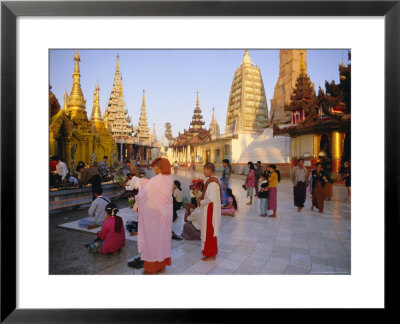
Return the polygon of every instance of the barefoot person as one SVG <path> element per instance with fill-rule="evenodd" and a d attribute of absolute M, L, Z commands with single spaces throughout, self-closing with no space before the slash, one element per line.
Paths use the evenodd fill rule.
<path fill-rule="evenodd" d="M 203 192 L 199 202 L 201 209 L 202 220 L 201 225 L 201 248 L 204 256 L 201 260 L 206 261 L 215 260 L 218 250 L 217 238 L 221 220 L 221 185 L 219 179 L 214 175 L 215 171 L 215 166 L 211 163 L 204 164 L 204 175 L 209 178 L 205 184 Z"/>
<path fill-rule="evenodd" d="M 114 203 L 109 203 L 105 209 L 106 214 L 106 218 L 102 226 L 102 228 L 97 234 L 97 238 L 94 242 L 90 243 L 87 247 L 90 253 L 102 253 L 104 254 L 113 253 L 114 256 L 118 253 L 121 248 L 125 246 L 125 231 L 122 218 L 116 214 L 120 211 Z"/>
<path fill-rule="evenodd" d="M 277 205 L 277 185 L 279 181 L 280 183 L 280 173 L 277 169 L 275 164 L 270 164 L 268 167 L 269 172 L 268 185 L 268 210 L 272 210 L 274 214 L 267 216 L 275 218 L 276 217 Z"/>
<path fill-rule="evenodd" d="M 291 169 L 291 179 L 293 184 L 294 204 L 298 208 L 297 211 L 300 212 L 304 208 L 304 204 L 306 199 L 306 188 L 308 184 L 308 179 L 307 174 L 308 172 L 306 167 L 304 167 L 304 158 L 300 158 L 298 161 L 298 165 Z"/>
<path fill-rule="evenodd" d="M 138 250 L 144 263 L 144 274 L 154 274 L 158 272 L 165 272 L 165 265 L 171 265 L 171 236 L 172 228 L 173 206 L 172 192 L 173 182 L 171 176 L 171 166 L 168 160 L 164 158 L 156 158 L 151 165 L 154 169 L 156 176 L 153 177 L 141 188 L 136 196 L 136 201 L 138 205 Z"/>
<path fill-rule="evenodd" d="M 248 205 L 252 205 L 253 197 L 253 193 L 255 185 L 255 168 L 253 162 L 248 162 L 249 172 L 247 176 L 245 181 L 245 185 L 247 192 L 247 197 L 250 197 L 250 201 L 246 204 Z"/>
<path fill-rule="evenodd" d="M 311 210 L 313 210 L 315 206 L 316 207 L 317 207 L 320 213 L 323 213 L 324 205 L 324 186 L 327 179 L 323 170 L 322 169 L 321 163 L 315 163 L 315 168 L 312 172 L 312 189 L 312 205 Z"/>

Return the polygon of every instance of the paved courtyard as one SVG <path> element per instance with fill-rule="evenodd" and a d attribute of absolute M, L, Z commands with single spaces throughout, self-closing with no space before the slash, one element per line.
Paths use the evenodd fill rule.
<path fill-rule="evenodd" d="M 199 241 L 171 240 L 172 265 L 166 268 L 165 275 L 194 275 L 205 274 L 212 275 L 229 274 L 263 275 L 274 274 L 351 274 L 351 220 L 350 203 L 345 202 L 346 188 L 339 185 L 333 185 L 333 200 L 326 201 L 323 215 L 311 209 L 311 196 L 307 194 L 306 206 L 299 214 L 293 204 L 293 190 L 291 182 L 283 179 L 278 185 L 278 209 L 276 218 L 259 217 L 259 200 L 255 198 L 251 207 L 247 205 L 246 193 L 241 186 L 244 182 L 244 176 L 231 175 L 231 187 L 237 199 L 239 207 L 235 217 L 222 216 L 218 245 L 219 250 L 216 260 L 205 262 L 201 260 L 202 256 Z M 141 274 L 143 269 L 138 270 L 127 266 L 127 262 L 133 259 L 137 254 L 137 245 L 135 241 L 127 241 L 126 246 L 118 256 L 89 254 L 83 245 L 95 239 L 93 234 L 58 228 L 56 225 L 87 216 L 87 209 L 59 213 L 50 215 L 50 274 Z M 202 174 L 196 172 L 179 170 L 178 174 L 171 176 L 181 182 L 184 196 L 189 197 L 189 184 L 193 176 Z M 173 224 L 173 231 L 178 235 L 182 232 L 184 209 L 178 212 L 178 218 Z M 127 201 L 116 201 L 118 208 L 127 207 Z"/>

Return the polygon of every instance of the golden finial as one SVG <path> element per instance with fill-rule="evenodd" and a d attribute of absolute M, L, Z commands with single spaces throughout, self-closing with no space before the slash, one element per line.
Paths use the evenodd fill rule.
<path fill-rule="evenodd" d="M 79 74 L 79 65 L 80 59 L 79 54 L 77 49 L 73 59 L 75 62 L 74 74 Z"/>
<path fill-rule="evenodd" d="M 93 107 L 91 117 L 91 119 L 90 119 L 92 122 L 97 121 L 102 121 L 102 117 L 100 107 L 99 101 L 100 101 L 99 95 L 99 91 L 100 89 L 98 83 L 95 87 L 94 94 Z"/>
<path fill-rule="evenodd" d="M 304 61 L 303 56 L 304 54 L 302 50 L 300 50 L 300 73 L 302 74 L 306 74 Z"/>
<path fill-rule="evenodd" d="M 212 120 L 213 122 L 215 118 L 214 115 L 214 110 L 215 110 L 213 106 L 212 113 Z"/>
<path fill-rule="evenodd" d="M 142 104 L 145 105 L 145 90 L 143 90 Z"/>
<path fill-rule="evenodd" d="M 197 89 L 197 94 L 196 105 L 199 106 L 199 92 Z"/>
<path fill-rule="evenodd" d="M 77 61 L 81 61 L 80 60 L 79 54 L 77 49 L 73 60 Z"/>
<path fill-rule="evenodd" d="M 119 72 L 119 53 L 117 53 L 117 60 L 116 67 L 116 71 Z"/>

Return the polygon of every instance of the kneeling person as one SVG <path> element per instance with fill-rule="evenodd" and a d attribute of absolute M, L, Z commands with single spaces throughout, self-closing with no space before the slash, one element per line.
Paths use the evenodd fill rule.
<path fill-rule="evenodd" d="M 89 217 L 81 219 L 78 223 L 79 227 L 90 229 L 95 228 L 102 226 L 106 216 L 105 208 L 111 201 L 107 198 L 102 195 L 102 187 L 98 188 L 95 188 L 94 195 L 96 199 L 92 202 L 90 207 L 88 211 Z"/>
<path fill-rule="evenodd" d="M 115 256 L 121 248 L 125 246 L 125 230 L 123 225 L 123 221 L 121 217 L 117 215 L 118 210 L 117 206 L 113 203 L 108 203 L 105 209 L 106 214 L 106 218 L 103 224 L 102 228 L 97 234 L 97 239 L 93 242 L 88 245 L 89 252 L 96 253 L 102 253 L 104 254 L 113 253 Z"/>

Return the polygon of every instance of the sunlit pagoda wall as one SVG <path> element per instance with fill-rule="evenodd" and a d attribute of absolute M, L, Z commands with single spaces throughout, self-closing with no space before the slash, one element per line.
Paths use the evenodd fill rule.
<path fill-rule="evenodd" d="M 239 132 L 246 133 L 253 133 L 262 132 L 268 121 L 268 107 L 263 83 L 261 73 L 259 67 L 253 65 L 250 58 L 249 52 L 246 50 L 240 67 L 235 72 L 231 88 L 228 105 L 225 133 L 235 133 Z"/>

